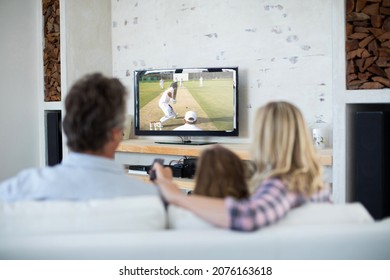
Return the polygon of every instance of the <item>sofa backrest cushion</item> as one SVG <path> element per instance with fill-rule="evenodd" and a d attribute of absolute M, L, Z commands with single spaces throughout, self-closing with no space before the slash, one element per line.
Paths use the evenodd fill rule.
<path fill-rule="evenodd" d="M 359 223 L 374 222 L 373 218 L 362 204 L 357 202 L 352 203 L 342 204 L 318 203 L 308 203 L 302 206 L 296 208 L 289 212 L 287 216 L 278 223 L 281 225 L 290 225 L 313 224 L 334 224 Z"/>
<path fill-rule="evenodd" d="M 16 235 L 69 233 L 116 232 L 164 229 L 167 223 L 166 212 L 160 198 L 156 196 L 138 196 L 136 197 L 122 197 L 111 199 L 92 200 L 82 201 L 24 201 L 9 203 L 0 203 L 0 235 Z"/>
<path fill-rule="evenodd" d="M 215 226 L 205 221 L 186 209 L 178 207 L 173 205 L 169 205 L 167 213 L 168 213 L 168 228 L 175 229 L 215 229 Z"/>
<path fill-rule="evenodd" d="M 333 224 L 364 223 L 375 222 L 366 209 L 361 204 L 356 202 L 356 203 L 341 204 L 319 203 L 309 203 L 291 210 L 286 217 L 279 221 L 276 226 L 306 225 L 327 224 Z M 200 229 L 215 228 L 214 226 L 206 222 L 197 216 L 185 209 L 170 205 L 168 209 L 168 227 L 175 229 Z"/>

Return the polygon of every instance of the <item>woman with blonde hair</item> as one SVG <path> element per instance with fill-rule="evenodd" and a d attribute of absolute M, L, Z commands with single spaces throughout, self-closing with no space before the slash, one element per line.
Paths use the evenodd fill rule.
<path fill-rule="evenodd" d="M 188 196 L 183 195 L 172 181 L 172 171 L 157 164 L 155 166 L 157 177 L 155 182 L 160 188 L 162 194 L 167 202 L 189 210 L 210 223 L 220 227 L 244 231 L 252 231 L 272 224 L 283 218 L 290 210 L 307 202 L 330 202 L 330 193 L 322 179 L 322 169 L 306 124 L 300 111 L 297 107 L 287 102 L 282 101 L 278 102 L 271 102 L 258 109 L 255 118 L 251 154 L 256 168 L 250 183 L 257 186 L 256 191 L 247 199 L 238 199 L 227 197 L 223 199 L 206 197 L 198 195 Z"/>

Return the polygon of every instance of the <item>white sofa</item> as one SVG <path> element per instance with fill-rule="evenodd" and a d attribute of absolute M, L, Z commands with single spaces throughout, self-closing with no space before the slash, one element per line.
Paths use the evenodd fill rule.
<path fill-rule="evenodd" d="M 238 232 L 216 228 L 206 223 L 187 211 L 170 206 L 167 213 L 158 197 L 135 197 L 75 202 L 69 201 L 35 201 L 11 203 L 0 203 L 0 259 L 151 259 L 221 259 L 363 259 L 390 259 L 390 219 L 375 222 L 361 204 L 357 203 L 339 205 L 323 204 L 309 204 L 291 211 L 286 218 L 273 226 L 250 233 Z"/>

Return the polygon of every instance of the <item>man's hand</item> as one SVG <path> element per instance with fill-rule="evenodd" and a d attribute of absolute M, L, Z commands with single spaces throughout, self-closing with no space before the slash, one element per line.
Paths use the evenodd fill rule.
<path fill-rule="evenodd" d="M 156 172 L 156 178 L 153 182 L 159 187 L 159 190 L 164 200 L 168 203 L 174 203 L 175 199 L 179 196 L 183 196 L 184 195 L 180 190 L 176 184 L 172 181 L 173 177 L 172 174 L 172 170 L 169 166 L 164 168 L 161 164 L 157 163 L 156 162 L 153 166 Z"/>

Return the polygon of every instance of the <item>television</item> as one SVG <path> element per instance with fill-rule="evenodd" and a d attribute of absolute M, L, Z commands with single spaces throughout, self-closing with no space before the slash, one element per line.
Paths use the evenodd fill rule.
<path fill-rule="evenodd" d="M 209 68 L 200 67 L 196 68 L 182 68 L 134 70 L 134 121 L 135 135 L 160 136 L 175 136 L 180 137 L 180 141 L 156 142 L 157 143 L 180 144 L 207 144 L 211 142 L 192 141 L 193 137 L 230 136 L 238 136 L 239 132 L 238 103 L 238 67 L 213 67 Z"/>

